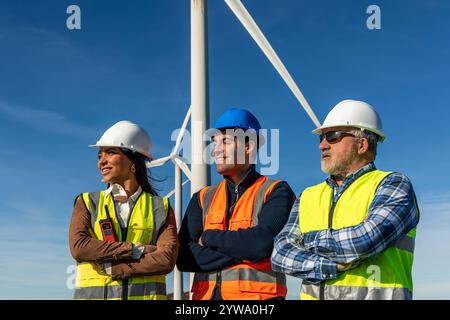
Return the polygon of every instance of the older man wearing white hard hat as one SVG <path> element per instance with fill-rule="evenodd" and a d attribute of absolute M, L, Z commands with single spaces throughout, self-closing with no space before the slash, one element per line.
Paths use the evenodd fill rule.
<path fill-rule="evenodd" d="M 412 268 L 416 227 L 419 220 L 419 210 L 410 180 L 402 173 L 377 170 L 374 163 L 377 152 L 377 143 L 386 140 L 380 117 L 371 105 L 362 101 L 344 100 L 336 105 L 328 114 L 322 126 L 312 132 L 320 135 L 321 168 L 329 176 L 324 182 L 305 189 L 294 204 L 287 224 L 275 240 L 275 245 L 271 260 L 273 269 L 302 279 L 301 299 L 343 299 L 373 300 L 412 299 L 413 290 L 412 277 Z"/>

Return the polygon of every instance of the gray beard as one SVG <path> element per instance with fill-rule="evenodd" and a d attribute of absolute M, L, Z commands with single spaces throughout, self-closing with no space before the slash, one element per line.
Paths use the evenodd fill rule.
<path fill-rule="evenodd" d="M 352 153 L 348 155 L 349 156 L 339 163 L 335 161 L 328 169 L 324 168 L 323 164 L 322 163 L 321 168 L 323 172 L 332 175 L 330 176 L 345 177 L 350 171 L 350 169 L 355 162 L 358 158 L 358 154 L 357 154 L 356 150 L 352 150 Z"/>

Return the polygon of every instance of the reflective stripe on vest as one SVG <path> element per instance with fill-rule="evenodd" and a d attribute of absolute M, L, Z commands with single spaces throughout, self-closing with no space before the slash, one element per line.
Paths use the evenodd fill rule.
<path fill-rule="evenodd" d="M 412 267 L 416 228 L 412 228 L 407 235 L 397 241 L 381 253 L 340 274 L 337 279 L 325 281 L 320 284 L 313 284 L 303 281 L 301 299 L 412 299 Z M 329 228 L 338 229 L 355 226 L 364 221 L 379 184 L 391 173 L 375 170 L 362 175 L 357 179 L 343 192 L 333 208 L 333 202 L 334 190 L 325 182 L 307 189 L 301 194 L 299 209 L 299 226 L 302 233 L 319 230 L 324 230 Z M 417 203 L 416 208 L 418 213 Z"/>
<path fill-rule="evenodd" d="M 274 282 L 282 283 L 286 281 L 282 274 L 269 270 L 258 270 L 247 268 L 239 268 L 237 269 L 226 269 L 221 272 L 221 277 L 222 281 L 234 281 L 237 279 L 247 281 L 252 281 L 265 282 L 269 283 Z M 195 273 L 195 281 L 201 282 L 202 281 L 216 281 L 217 273 L 213 272 L 209 273 Z"/>
<path fill-rule="evenodd" d="M 129 217 L 126 239 L 122 239 L 122 234 L 116 213 L 113 199 L 110 194 L 105 195 L 104 191 L 92 193 L 83 193 L 81 197 L 91 216 L 91 222 L 94 233 L 92 236 L 100 240 L 103 240 L 100 228 L 99 221 L 107 218 L 105 206 L 108 208 L 115 232 L 119 241 L 124 241 L 136 244 L 142 244 L 147 245 L 156 243 L 158 233 L 167 220 L 168 210 L 168 199 L 154 196 L 142 191 L 136 202 Z M 151 276 L 135 276 L 130 278 L 124 283 L 119 280 L 114 280 L 102 270 L 101 271 L 96 263 L 78 263 L 75 294 L 75 299 L 121 299 L 124 287 L 127 286 L 127 299 L 134 299 L 157 300 L 166 299 L 165 279 L 165 275 Z"/>
<path fill-rule="evenodd" d="M 221 280 L 221 293 L 224 300 L 243 299 L 260 300 L 275 297 L 285 297 L 287 292 L 285 275 L 272 271 L 269 257 L 258 263 L 251 263 L 247 261 L 243 263 L 229 267 L 220 271 L 205 273 L 195 273 L 192 289 L 193 295 L 193 300 L 211 300 L 219 272 Z M 200 202 L 203 212 L 204 230 L 234 230 L 250 228 L 258 224 L 260 212 L 267 197 L 279 181 L 273 181 L 262 175 L 253 185 L 246 190 L 236 203 L 227 229 L 226 225 L 227 203 L 226 197 L 227 193 L 225 180 L 216 186 L 204 188 L 200 192 Z"/>
<path fill-rule="evenodd" d="M 165 283 L 150 282 L 146 283 L 128 284 L 128 300 L 138 299 L 141 300 L 143 296 L 147 300 L 162 300 L 166 299 L 166 287 Z M 75 299 L 90 299 L 101 300 L 105 299 L 112 300 L 116 299 L 121 301 L 122 297 L 123 285 L 115 285 L 113 286 L 104 286 L 76 288 L 75 293 Z"/>
<path fill-rule="evenodd" d="M 407 288 L 385 288 L 349 286 L 325 286 L 324 290 L 324 294 L 327 299 L 334 300 L 408 300 L 412 299 L 412 294 Z M 302 287 L 302 300 L 310 300 L 312 299 L 316 300 L 320 299 L 320 285 L 316 285 L 309 284 Z"/>

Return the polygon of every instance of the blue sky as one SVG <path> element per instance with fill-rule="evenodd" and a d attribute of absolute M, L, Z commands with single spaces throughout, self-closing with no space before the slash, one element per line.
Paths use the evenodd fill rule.
<path fill-rule="evenodd" d="M 0 5 L 0 135 L 3 139 L 0 151 L 0 240 L 2 244 L 0 251 L 0 299 L 70 299 L 73 293 L 65 284 L 71 281 L 70 266 L 74 264 L 68 249 L 68 229 L 74 197 L 79 193 L 104 188 L 96 167 L 96 151 L 88 147 L 113 123 L 125 119 L 137 122 L 147 129 L 154 142 L 153 154 L 157 157 L 168 155 L 172 147 L 171 132 L 180 126 L 190 102 L 189 0 L 137 0 L 129 2 L 75 0 L 17 1 L 2 0 Z M 417 236 L 414 269 L 415 297 L 422 299 L 450 299 L 450 249 L 450 194 L 448 160 L 450 154 L 446 137 L 449 116 L 450 86 L 448 79 L 450 72 L 450 2 L 443 0 L 416 1 L 308 0 L 243 0 L 246 6 L 288 69 L 321 121 L 332 107 L 341 100 L 349 98 L 365 100 L 373 105 L 381 115 L 387 139 L 380 147 L 376 163 L 379 169 L 401 171 L 412 179 L 422 214 Z M 317 137 L 309 132 L 315 128 L 285 84 L 223 1 L 210 0 L 208 7 L 210 106 L 211 122 L 231 106 L 248 108 L 257 116 L 264 127 L 280 129 L 280 169 L 275 177 L 287 180 L 297 194 L 310 185 L 320 182 L 325 176 L 320 169 Z M 81 30 L 68 30 L 66 9 L 71 3 L 81 7 Z M 366 8 L 375 3 L 381 8 L 381 30 L 368 30 Z M 163 194 L 172 189 L 173 166 L 155 170 L 155 175 L 167 180 L 157 185 Z M 290 280 L 289 299 L 298 297 L 298 281 Z M 220 179 L 212 167 L 213 183 Z M 186 206 L 189 192 L 186 188 L 184 200 Z"/>

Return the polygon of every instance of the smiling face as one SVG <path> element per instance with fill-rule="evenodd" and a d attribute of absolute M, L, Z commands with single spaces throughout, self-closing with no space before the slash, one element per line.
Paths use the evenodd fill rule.
<path fill-rule="evenodd" d="M 103 177 L 103 181 L 107 183 L 112 184 L 117 183 L 123 186 L 125 181 L 133 179 L 134 175 L 131 171 L 131 167 L 132 163 L 123 152 L 119 148 L 115 147 L 100 147 L 98 154 L 98 167 Z"/>
<path fill-rule="evenodd" d="M 237 153 L 237 144 L 233 135 L 219 134 L 213 137 L 213 155 L 216 166 L 217 172 L 222 175 L 227 175 L 234 171 L 234 170 L 237 165 L 235 160 Z"/>
<path fill-rule="evenodd" d="M 245 136 L 237 134 L 232 129 L 232 134 L 222 132 L 213 137 L 213 155 L 216 166 L 216 169 L 219 174 L 224 175 L 231 176 L 245 170 L 252 163 L 251 157 L 254 153 L 255 149 L 254 143 L 245 142 Z"/>

